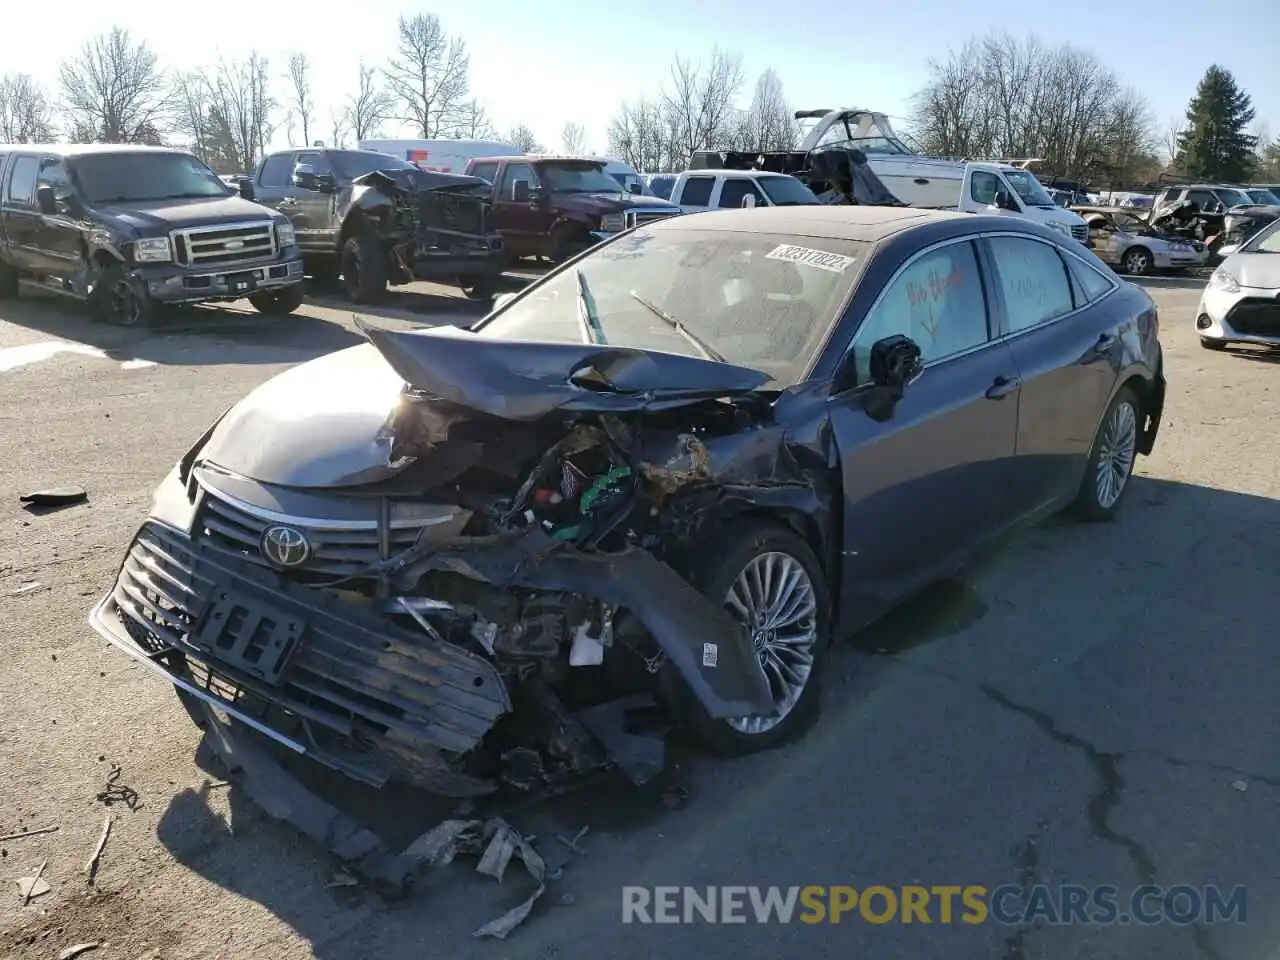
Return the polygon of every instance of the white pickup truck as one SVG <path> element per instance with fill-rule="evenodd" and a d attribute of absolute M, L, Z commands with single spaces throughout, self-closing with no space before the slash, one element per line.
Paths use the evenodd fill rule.
<path fill-rule="evenodd" d="M 791 175 L 751 170 L 709 170 L 686 171 L 678 175 L 670 193 L 670 201 L 679 205 L 684 214 L 715 209 L 763 206 L 784 206 L 817 204 L 821 201 L 806 185 Z"/>

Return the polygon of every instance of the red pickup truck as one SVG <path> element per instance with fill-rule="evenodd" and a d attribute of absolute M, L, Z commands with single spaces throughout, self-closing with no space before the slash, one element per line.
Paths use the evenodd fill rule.
<path fill-rule="evenodd" d="M 476 157 L 467 164 L 466 173 L 493 183 L 492 208 L 495 225 L 510 260 L 539 255 L 558 263 L 615 234 L 639 224 L 681 213 L 680 207 L 667 201 L 624 191 L 618 182 L 604 171 L 604 161 L 565 156 Z"/>

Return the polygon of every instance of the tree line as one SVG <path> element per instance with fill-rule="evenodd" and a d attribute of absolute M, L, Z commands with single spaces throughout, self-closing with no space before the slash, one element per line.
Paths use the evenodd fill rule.
<path fill-rule="evenodd" d="M 338 146 L 378 136 L 393 126 L 415 137 L 499 138 L 526 152 L 545 150 L 526 124 L 499 132 L 470 88 L 470 60 L 465 40 L 449 34 L 436 14 L 399 17 L 394 51 L 384 65 L 359 64 L 345 99 L 322 113 L 313 96 L 313 64 L 306 52 L 294 52 L 279 64 L 261 53 L 168 72 L 146 43 L 119 26 L 92 38 L 59 64 L 55 89 L 45 89 L 28 74 L 0 75 L 0 142 L 76 141 L 183 143 L 221 173 L 253 170 L 273 139 Z M 1280 140 L 1248 132 L 1255 118 L 1249 97 L 1221 65 L 1208 68 L 1182 118 L 1160 130 L 1144 97 L 1093 54 L 1068 44 L 1053 46 L 1000 33 L 972 39 L 944 60 L 928 60 L 926 82 L 914 97 L 908 129 L 931 155 L 976 158 L 1039 158 L 1037 171 L 1098 184 L 1152 180 L 1162 171 L 1211 180 L 1280 179 Z M 697 149 L 780 150 L 794 148 L 800 134 L 780 77 L 768 68 L 749 86 L 741 55 L 716 48 L 701 60 L 677 56 L 656 92 L 621 103 L 607 129 L 607 152 L 643 171 L 681 171 Z M 583 125 L 570 119 L 561 131 L 561 149 L 578 154 L 588 148 Z"/>

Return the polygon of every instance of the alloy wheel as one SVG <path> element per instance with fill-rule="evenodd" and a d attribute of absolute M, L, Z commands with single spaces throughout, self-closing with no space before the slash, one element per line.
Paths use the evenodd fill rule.
<path fill-rule="evenodd" d="M 765 674 L 774 704 L 773 713 L 728 719 L 727 724 L 739 733 L 757 735 L 771 731 L 793 710 L 806 688 L 815 663 L 815 649 L 818 642 L 817 595 L 806 568 L 788 553 L 770 552 L 758 555 L 749 561 L 734 581 L 725 598 L 725 609 L 749 630 L 754 649 Z"/>
<path fill-rule="evenodd" d="M 1137 414 L 1131 402 L 1123 401 L 1113 408 L 1100 434 L 1095 477 L 1097 503 L 1104 509 L 1109 509 L 1118 501 L 1129 479 L 1136 456 L 1137 436 Z"/>
<path fill-rule="evenodd" d="M 126 278 L 121 277 L 115 280 L 112 284 L 108 294 L 108 307 L 111 319 L 116 323 L 123 326 L 132 326 L 138 323 L 142 314 L 142 306 L 139 300 L 138 294 L 133 284 Z"/>

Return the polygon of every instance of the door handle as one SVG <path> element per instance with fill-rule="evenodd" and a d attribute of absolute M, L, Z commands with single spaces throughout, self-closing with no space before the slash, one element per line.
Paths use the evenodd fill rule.
<path fill-rule="evenodd" d="M 999 400 L 1013 392 L 1019 387 L 1020 381 L 1017 377 L 1009 378 L 1002 376 L 997 376 L 984 395 L 989 399 Z"/>

